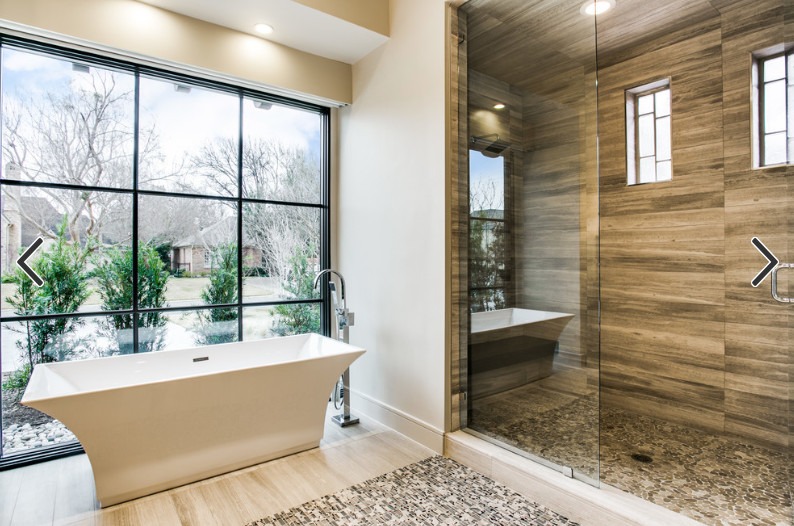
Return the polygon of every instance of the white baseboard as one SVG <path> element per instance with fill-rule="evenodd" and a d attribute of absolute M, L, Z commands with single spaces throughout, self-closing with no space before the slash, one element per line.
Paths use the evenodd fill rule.
<path fill-rule="evenodd" d="M 351 415 L 356 416 L 363 415 L 395 430 L 439 454 L 443 454 L 444 446 L 444 431 L 428 423 L 383 402 L 355 390 L 351 388 Z"/>

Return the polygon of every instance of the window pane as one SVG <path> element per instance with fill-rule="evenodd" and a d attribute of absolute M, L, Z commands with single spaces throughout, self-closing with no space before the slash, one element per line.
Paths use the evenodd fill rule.
<path fill-rule="evenodd" d="M 470 287 L 474 288 L 489 287 L 502 287 L 507 279 L 505 275 L 506 248 L 507 237 L 505 233 L 505 223 L 496 221 L 470 220 L 469 269 Z"/>
<path fill-rule="evenodd" d="M 669 88 L 664 90 L 660 91 L 655 94 L 656 114 L 657 117 L 665 116 L 670 114 L 670 92 Z"/>
<path fill-rule="evenodd" d="M 768 165 L 786 163 L 787 138 L 784 132 L 774 134 L 765 136 L 764 143 L 764 164 Z"/>
<path fill-rule="evenodd" d="M 786 119 L 785 110 L 786 106 L 785 93 L 785 81 L 781 80 L 764 85 L 764 129 L 765 133 L 771 133 L 779 131 L 784 131 L 786 128 Z"/>
<path fill-rule="evenodd" d="M 2 52 L 3 174 L 5 178 L 68 184 L 127 188 L 132 186 L 132 163 L 134 115 L 134 77 L 129 74 L 57 59 L 44 55 L 4 48 Z"/>
<path fill-rule="evenodd" d="M 469 167 L 470 216 L 504 219 L 504 181 L 505 177 L 504 160 L 503 156 L 488 157 L 475 150 L 469 150 Z"/>
<path fill-rule="evenodd" d="M 132 227 L 131 222 L 132 196 L 117 193 L 36 188 L 2 185 L 0 203 L 2 224 L 0 268 L 5 278 L 0 285 L 3 316 L 80 312 L 130 308 L 129 300 L 110 304 L 106 296 L 110 293 L 108 287 L 130 287 L 132 283 L 119 276 L 110 284 L 99 279 L 96 271 L 117 251 L 127 250 L 130 245 Z M 39 236 L 45 241 L 28 261 L 45 283 L 38 288 L 16 264 L 17 259 Z"/>
<path fill-rule="evenodd" d="M 763 62 L 763 70 L 764 82 L 785 78 L 785 56 L 780 56 L 775 58 L 767 60 Z"/>
<path fill-rule="evenodd" d="M 656 154 L 657 160 L 669 160 L 671 157 L 671 117 L 665 117 L 656 120 Z"/>
<path fill-rule="evenodd" d="M 481 312 L 505 308 L 506 304 L 505 291 L 499 287 L 498 289 L 481 289 L 469 291 L 469 301 L 471 312 Z"/>
<path fill-rule="evenodd" d="M 320 333 L 320 304 L 316 303 L 294 304 L 270 306 L 247 307 L 243 309 L 243 341 L 257 340 L 280 336 L 309 333 Z M 331 336 L 335 336 L 333 330 Z M 335 327 L 335 322 L 331 323 Z"/>
<path fill-rule="evenodd" d="M 639 153 L 640 157 L 645 157 L 655 154 L 654 145 L 655 140 L 654 135 L 655 119 L 653 114 L 639 116 Z"/>
<path fill-rule="evenodd" d="M 139 187 L 143 189 L 193 193 L 209 195 L 238 196 L 238 176 L 239 99 L 236 95 L 208 90 L 174 82 L 140 77 L 140 112 Z"/>
<path fill-rule="evenodd" d="M 322 175 L 322 117 L 317 113 L 264 101 L 245 99 L 243 106 L 244 139 L 243 144 L 243 197 L 294 202 L 321 203 Z"/>
<path fill-rule="evenodd" d="M 789 102 L 787 106 L 787 129 L 789 137 L 794 137 L 794 85 L 790 84 L 787 89 L 788 91 L 788 100 Z"/>
<path fill-rule="evenodd" d="M 199 199 L 144 195 L 139 197 L 139 238 L 142 244 L 141 255 L 145 264 L 139 263 L 139 289 L 148 293 L 141 298 L 139 306 L 143 308 L 233 303 L 237 297 L 237 220 L 236 203 Z M 212 263 L 210 267 L 205 266 L 205 255 L 209 251 Z"/>
<path fill-rule="evenodd" d="M 655 157 L 649 157 L 640 159 L 640 183 L 648 183 L 655 182 L 656 178 L 655 170 L 656 164 Z"/>
<path fill-rule="evenodd" d="M 37 364 L 56 361 L 73 361 L 119 354 L 132 347 L 131 324 L 123 324 L 122 316 L 96 316 L 25 322 L 4 322 L 0 331 L 2 338 L 2 369 L 4 376 L 2 411 L 3 456 L 74 441 L 74 435 L 60 422 L 45 414 L 22 405 L 19 401 L 29 378 L 31 368 Z"/>
<path fill-rule="evenodd" d="M 315 208 L 265 204 L 245 203 L 243 209 L 243 238 L 244 244 L 243 265 L 246 278 L 243 287 L 244 301 L 270 301 L 318 298 L 320 291 L 313 289 L 314 276 L 320 269 L 320 210 Z"/>
<path fill-rule="evenodd" d="M 654 99 L 653 95 L 646 95 L 638 97 L 638 114 L 641 115 L 654 112 Z"/>
<path fill-rule="evenodd" d="M 172 312 L 149 313 L 141 316 L 141 320 L 139 324 L 139 352 L 154 352 L 233 342 L 238 340 L 238 312 L 237 308 L 214 309 Z"/>
<path fill-rule="evenodd" d="M 667 181 L 671 180 L 672 176 L 671 161 L 667 160 L 658 162 L 656 166 L 656 181 Z"/>

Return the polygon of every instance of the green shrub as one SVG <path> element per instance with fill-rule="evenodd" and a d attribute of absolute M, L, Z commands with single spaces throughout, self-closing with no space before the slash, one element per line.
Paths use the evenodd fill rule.
<path fill-rule="evenodd" d="M 98 264 L 93 274 L 97 278 L 98 290 L 103 302 L 101 306 L 102 310 L 124 310 L 132 308 L 133 288 L 133 263 L 132 247 L 114 247 L 105 252 L 106 259 Z M 156 308 L 163 307 L 166 301 L 165 297 L 168 275 L 165 265 L 153 246 L 139 242 L 138 259 L 138 308 Z M 160 350 L 164 342 L 165 316 L 160 312 L 139 313 L 138 319 L 139 335 L 139 345 L 138 352 L 146 352 Z M 109 316 L 106 328 L 111 336 L 116 338 L 120 355 L 134 352 L 134 343 L 130 335 L 133 325 L 133 316 L 129 314 Z"/>
<path fill-rule="evenodd" d="M 28 275 L 19 268 L 8 278 L 16 285 L 16 291 L 6 300 L 14 309 L 14 313 L 21 316 L 71 313 L 76 312 L 89 296 L 88 281 L 89 277 L 85 270 L 85 261 L 88 251 L 79 246 L 67 243 L 65 239 L 67 228 L 65 217 L 58 230 L 58 234 L 53 244 L 31 263 L 31 268 L 43 279 L 43 285 L 37 288 Z M 15 344 L 27 357 L 27 362 L 30 368 L 39 363 L 67 360 L 72 352 L 72 347 L 63 341 L 63 335 L 71 332 L 83 323 L 79 318 L 58 318 L 42 320 L 25 321 L 23 331 L 25 338 Z"/>
<path fill-rule="evenodd" d="M 212 257 L 213 263 L 209 278 L 209 284 L 202 290 L 201 297 L 205 304 L 210 305 L 229 304 L 237 302 L 237 243 L 221 244 L 213 252 Z M 238 311 L 235 307 L 224 309 L 211 309 L 198 311 L 198 324 L 195 328 L 197 335 L 197 345 L 209 345 L 237 341 L 237 328 Z"/>
<path fill-rule="evenodd" d="M 26 387 L 32 373 L 32 368 L 29 363 L 25 363 L 24 365 L 12 373 L 2 384 L 2 390 L 17 390 L 17 400 L 20 399 Z"/>
<path fill-rule="evenodd" d="M 281 336 L 309 333 L 320 333 L 320 311 L 315 304 L 287 304 L 274 307 L 275 318 L 273 322 L 272 331 L 274 335 Z M 314 247 L 310 245 L 305 250 L 299 247 L 290 259 L 290 270 L 288 278 L 283 282 L 283 288 L 289 295 L 284 299 L 303 299 L 315 297 L 316 293 L 313 286 L 314 282 L 314 276 L 309 264 L 309 258 L 314 255 Z"/>

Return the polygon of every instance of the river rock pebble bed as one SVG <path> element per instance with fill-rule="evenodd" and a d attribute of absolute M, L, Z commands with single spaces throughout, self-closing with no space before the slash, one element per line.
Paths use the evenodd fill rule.
<path fill-rule="evenodd" d="M 17 424 L 13 424 L 9 425 L 2 430 L 3 456 L 45 446 L 50 446 L 76 440 L 75 436 L 60 422 L 55 420 L 46 423 L 35 425 L 27 423 L 21 425 Z"/>

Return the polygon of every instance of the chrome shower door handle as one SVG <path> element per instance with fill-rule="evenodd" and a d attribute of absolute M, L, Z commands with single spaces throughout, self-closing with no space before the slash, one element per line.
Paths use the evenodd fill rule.
<path fill-rule="evenodd" d="M 782 297 L 778 294 L 778 288 L 777 275 L 780 269 L 794 269 L 794 263 L 779 263 L 771 272 L 771 293 L 773 298 L 777 301 L 783 303 L 794 303 L 794 298 L 790 298 Z"/>

